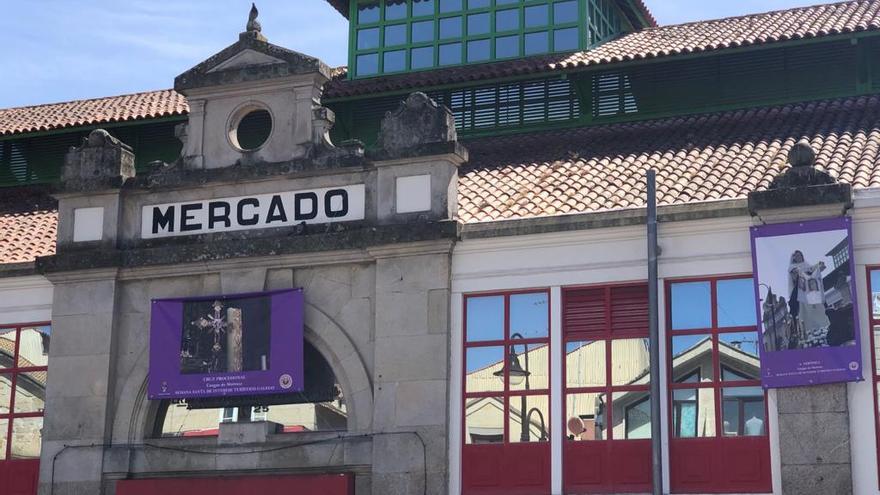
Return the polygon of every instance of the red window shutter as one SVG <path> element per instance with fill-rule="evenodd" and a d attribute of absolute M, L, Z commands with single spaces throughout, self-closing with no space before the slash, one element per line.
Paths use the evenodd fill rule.
<path fill-rule="evenodd" d="M 647 283 L 638 285 L 616 287 L 611 289 L 611 320 L 612 332 L 616 334 L 647 334 L 649 322 L 648 293 Z"/>
<path fill-rule="evenodd" d="M 606 304 L 606 292 L 604 288 L 597 289 L 582 289 L 566 291 L 563 309 L 563 328 L 565 333 L 601 333 L 607 331 Z"/>

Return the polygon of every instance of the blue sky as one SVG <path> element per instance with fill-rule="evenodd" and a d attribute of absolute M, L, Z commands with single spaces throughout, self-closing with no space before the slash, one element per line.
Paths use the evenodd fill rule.
<path fill-rule="evenodd" d="M 123 94 L 171 87 L 175 76 L 234 42 L 245 25 L 251 0 L 29 0 L 22 2 L 8 2 L 0 19 L 0 41 L 5 48 L 0 53 L 0 108 Z M 347 34 L 345 19 L 323 0 L 259 0 L 263 31 L 273 43 L 319 57 L 332 66 L 346 64 Z M 661 24 L 671 24 L 822 3 L 816 0 L 646 0 Z"/>

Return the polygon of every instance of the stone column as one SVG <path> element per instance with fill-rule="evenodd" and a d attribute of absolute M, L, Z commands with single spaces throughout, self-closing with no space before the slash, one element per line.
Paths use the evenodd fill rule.
<path fill-rule="evenodd" d="M 81 147 L 71 149 L 65 158 L 60 191 L 55 195 L 59 202 L 59 218 L 57 252 L 55 256 L 38 260 L 38 268 L 54 285 L 52 329 L 46 400 L 40 473 L 40 493 L 57 495 L 100 493 L 103 467 L 103 446 L 111 441 L 111 423 L 114 405 L 111 398 L 115 378 L 112 372 L 115 358 L 115 324 L 117 293 L 117 270 L 112 263 L 119 236 L 120 192 L 125 181 L 135 175 L 134 156 L 131 149 L 102 130 L 95 130 L 85 139 Z"/>
<path fill-rule="evenodd" d="M 778 423 L 770 426 L 778 428 L 782 483 L 782 493 L 788 495 L 820 495 L 852 493 L 852 473 L 847 385 L 842 383 L 815 386 L 777 389 L 776 393 L 778 410 Z M 749 209 L 757 223 L 778 223 L 827 218 L 839 217 L 852 207 L 852 192 L 849 184 L 840 184 L 827 173 L 814 168 L 815 154 L 808 142 L 802 141 L 794 145 L 789 155 L 790 169 L 776 178 L 766 191 L 754 192 L 749 195 Z"/>

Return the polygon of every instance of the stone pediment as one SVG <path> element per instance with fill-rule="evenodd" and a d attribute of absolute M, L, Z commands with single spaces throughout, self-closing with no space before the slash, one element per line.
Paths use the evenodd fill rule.
<path fill-rule="evenodd" d="M 318 59 L 269 43 L 258 31 L 249 31 L 241 34 L 238 42 L 228 47 L 175 78 L 175 90 L 185 94 L 186 90 L 246 82 L 250 82 L 305 74 L 318 73 L 330 79 L 330 68 Z"/>

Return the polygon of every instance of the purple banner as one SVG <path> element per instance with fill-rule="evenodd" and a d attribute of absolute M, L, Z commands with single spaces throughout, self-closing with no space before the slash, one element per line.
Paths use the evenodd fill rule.
<path fill-rule="evenodd" d="M 185 399 L 224 396 L 263 395 L 303 391 L 303 294 L 301 289 L 252 294 L 156 300 L 152 300 L 148 399 Z"/>
<path fill-rule="evenodd" d="M 757 308 L 760 316 L 762 385 L 767 389 L 863 380 L 862 372 L 857 295 L 855 284 L 851 221 L 848 217 L 761 226 L 751 228 L 751 236 Z"/>

